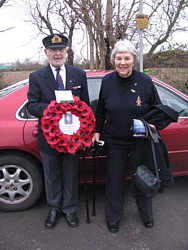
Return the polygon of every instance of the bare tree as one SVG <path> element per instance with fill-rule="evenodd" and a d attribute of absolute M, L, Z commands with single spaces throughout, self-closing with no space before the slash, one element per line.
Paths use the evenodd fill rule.
<path fill-rule="evenodd" d="M 137 0 L 80 0 L 66 0 L 62 1 L 58 0 L 47 0 L 39 1 L 23 0 L 27 8 L 29 20 L 38 27 L 40 33 L 47 34 L 51 34 L 56 32 L 67 33 L 70 43 L 69 59 L 72 64 L 73 62 L 73 50 L 75 40 L 78 45 L 78 39 L 84 39 L 87 41 L 89 49 L 90 69 L 92 70 L 96 68 L 101 70 L 110 67 L 109 60 L 110 53 L 116 41 L 120 39 L 126 38 L 135 42 L 135 44 L 139 45 L 139 32 L 136 28 L 136 14 L 139 13 L 139 1 Z M 187 15 L 188 5 L 187 0 L 143 0 L 143 8 L 149 16 L 149 26 L 148 30 L 143 30 L 144 41 L 145 49 L 149 56 L 159 49 L 161 45 L 170 44 L 172 41 L 172 36 L 179 31 L 188 31 Z"/>
<path fill-rule="evenodd" d="M 106 68 L 108 66 L 106 62 L 109 61 L 109 55 L 110 51 L 113 47 L 115 42 L 120 38 L 125 37 L 126 32 L 128 25 L 124 25 L 129 23 L 131 16 L 131 11 L 135 5 L 135 0 L 131 3 L 131 8 L 129 8 L 130 4 L 122 4 L 121 0 L 115 1 L 109 0 L 105 1 L 99 0 L 93 1 L 89 0 L 84 0 L 80 1 L 76 0 L 68 1 L 70 0 L 65 0 L 65 1 L 80 20 L 85 25 L 87 33 L 88 33 L 90 49 L 90 67 L 91 71 L 94 67 L 95 62 L 96 64 L 96 68 L 101 70 Z"/>
<path fill-rule="evenodd" d="M 148 53 L 148 56 L 152 55 L 152 54 L 159 46 L 168 41 L 171 37 L 176 31 L 182 31 L 186 32 L 187 28 L 185 28 L 179 23 L 181 22 L 185 19 L 187 19 L 187 13 L 185 16 L 185 13 L 188 9 L 188 4 L 186 0 L 179 0 L 181 1 L 171 0 L 164 1 L 160 0 L 162 1 L 154 1 L 152 2 L 153 6 L 150 6 L 151 11 L 149 16 L 150 24 L 148 31 L 146 32 L 144 37 L 150 46 Z"/>
<path fill-rule="evenodd" d="M 75 14 L 78 19 L 81 23 L 85 25 L 86 31 L 87 32 L 86 37 L 88 34 L 89 39 L 89 43 L 90 59 L 90 69 L 93 70 L 94 68 L 94 48 L 95 32 L 95 28 L 94 30 L 95 24 L 95 15 L 94 10 L 96 10 L 96 9 L 93 8 L 94 5 L 98 7 L 97 8 L 97 12 L 101 12 L 100 11 L 99 1 L 95 1 L 92 3 L 91 1 L 83 0 L 82 1 L 72 0 L 70 1 L 68 0 L 63 1 L 68 5 Z"/>

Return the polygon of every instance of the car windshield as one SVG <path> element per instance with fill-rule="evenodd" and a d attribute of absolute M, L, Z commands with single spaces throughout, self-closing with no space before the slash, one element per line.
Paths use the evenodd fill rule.
<path fill-rule="evenodd" d="M 24 86 L 28 84 L 28 81 L 24 80 L 24 81 L 19 82 L 11 85 L 7 87 L 0 90 L 0 98 L 2 98 L 7 95 L 17 90 L 18 89 L 23 87 Z"/>

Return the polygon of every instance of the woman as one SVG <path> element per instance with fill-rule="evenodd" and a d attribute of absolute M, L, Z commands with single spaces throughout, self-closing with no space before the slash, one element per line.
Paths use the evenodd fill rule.
<path fill-rule="evenodd" d="M 99 100 L 96 111 L 96 132 L 93 138 L 93 142 L 99 140 L 102 130 L 107 149 L 107 176 L 105 198 L 105 211 L 107 226 L 110 232 L 116 233 L 119 228 L 119 224 L 123 216 L 125 188 L 124 190 L 125 180 L 125 174 L 128 166 L 128 160 L 132 166 L 135 164 L 135 150 L 138 139 L 133 137 L 131 131 L 131 127 L 133 124 L 133 119 L 141 117 L 146 113 L 148 108 L 152 105 L 156 105 L 161 103 L 160 99 L 153 83 L 149 76 L 134 69 L 134 67 L 138 62 L 138 57 L 137 52 L 133 44 L 129 41 L 125 40 L 121 40 L 116 43 L 111 55 L 111 62 L 115 69 L 116 70 L 103 77 L 99 96 Z M 142 196 L 136 195 L 137 206 L 142 219 L 145 226 L 149 228 L 153 226 L 152 198 L 147 198 Z"/>

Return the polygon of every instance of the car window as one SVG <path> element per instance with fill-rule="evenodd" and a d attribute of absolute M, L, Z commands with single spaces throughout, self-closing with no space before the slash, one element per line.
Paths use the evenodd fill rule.
<path fill-rule="evenodd" d="M 165 87 L 155 83 L 154 81 L 154 83 L 156 87 L 161 100 L 163 104 L 167 105 L 174 109 L 175 110 L 179 113 L 179 117 L 188 117 L 188 102 L 179 96 L 175 93 L 170 90 L 165 88 Z"/>
<path fill-rule="evenodd" d="M 90 101 L 91 107 L 93 111 L 94 112 L 95 112 L 98 100 L 99 94 L 102 78 L 101 77 L 89 78 L 89 76 L 87 80 L 88 84 L 88 88 Z"/>
<path fill-rule="evenodd" d="M 27 119 L 31 120 L 35 119 L 33 120 L 37 119 L 36 117 L 30 114 L 27 108 L 27 102 L 29 101 L 26 101 L 19 109 L 16 114 L 17 119 L 21 120 L 25 120 Z"/>

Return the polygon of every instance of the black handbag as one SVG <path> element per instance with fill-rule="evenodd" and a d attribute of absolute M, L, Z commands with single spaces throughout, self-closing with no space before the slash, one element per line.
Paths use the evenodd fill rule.
<path fill-rule="evenodd" d="M 134 185 L 142 195 L 144 195 L 153 194 L 157 192 L 160 187 L 160 183 L 157 177 L 156 176 L 147 166 L 143 165 L 139 165 L 136 170 L 133 177 L 132 181 Z"/>
<path fill-rule="evenodd" d="M 152 195 L 154 195 L 159 190 L 160 186 L 160 182 L 157 164 L 156 156 L 155 152 L 153 136 L 148 138 L 150 140 L 151 144 L 153 157 L 155 169 L 155 173 L 152 172 L 147 166 L 143 165 L 138 165 L 136 169 L 132 178 L 132 182 L 133 184 L 137 189 L 139 193 L 145 196 Z M 148 134 L 152 133 L 151 131 L 147 131 L 149 132 Z M 155 143 L 157 137 L 155 135 Z M 151 129 L 149 128 L 148 128 L 149 130 Z"/>

